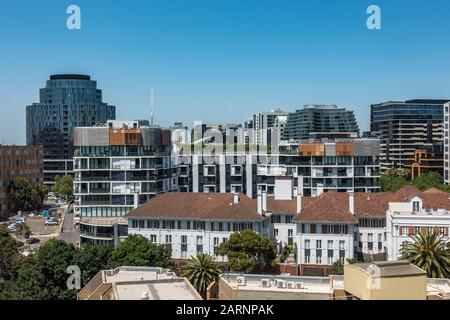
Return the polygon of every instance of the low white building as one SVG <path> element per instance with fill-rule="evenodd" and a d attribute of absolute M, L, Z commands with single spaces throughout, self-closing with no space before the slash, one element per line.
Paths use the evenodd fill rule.
<path fill-rule="evenodd" d="M 206 253 L 221 261 L 226 261 L 226 257 L 218 256 L 216 251 L 221 243 L 227 241 L 232 233 L 246 229 L 251 229 L 264 236 L 271 238 L 273 233 L 269 214 L 266 214 L 266 198 L 260 194 L 257 200 L 252 199 L 238 194 L 224 193 L 166 193 L 159 195 L 131 212 L 127 216 L 129 234 L 139 234 L 158 244 L 165 244 L 171 248 L 173 259 L 187 259 L 200 253 Z"/>
<path fill-rule="evenodd" d="M 419 233 L 437 233 L 443 236 L 448 240 L 450 225 L 450 205 L 449 194 L 435 189 L 431 189 L 425 192 L 414 192 L 414 190 L 410 190 L 409 194 L 404 196 L 400 194 L 391 200 L 386 216 L 387 218 L 387 224 L 386 228 L 387 234 L 387 260 L 394 261 L 399 259 L 401 255 L 400 251 L 404 243 L 412 240 L 411 236 Z"/>

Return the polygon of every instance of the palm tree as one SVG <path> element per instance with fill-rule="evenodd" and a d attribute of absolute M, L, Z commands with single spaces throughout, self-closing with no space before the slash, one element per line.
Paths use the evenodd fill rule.
<path fill-rule="evenodd" d="M 411 236 L 413 242 L 407 242 L 402 248 L 400 252 L 402 256 L 401 259 L 406 260 L 426 271 L 428 277 L 433 278 L 450 278 L 450 246 L 444 239 L 444 238 L 436 233 L 431 233 L 419 233 L 416 235 Z"/>
<path fill-rule="evenodd" d="M 217 281 L 222 271 L 221 267 L 213 261 L 213 258 L 207 254 L 201 253 L 196 256 L 191 258 L 181 269 L 181 275 L 187 278 L 199 293 L 205 298 L 206 296 L 206 291 L 209 285 L 214 282 Z"/>

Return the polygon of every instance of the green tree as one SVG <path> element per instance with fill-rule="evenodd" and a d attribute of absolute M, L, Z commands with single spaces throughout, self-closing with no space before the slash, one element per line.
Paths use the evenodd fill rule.
<path fill-rule="evenodd" d="M 331 275 L 343 275 L 344 273 L 344 264 L 340 261 L 338 260 L 333 263 L 329 273 Z"/>
<path fill-rule="evenodd" d="M 10 284 L 9 288 L 7 288 L 6 293 L 4 293 L 6 299 L 23 300 L 46 300 L 52 298 L 49 294 L 48 286 L 46 286 L 46 280 L 39 270 L 35 265 L 28 264 L 24 264 L 19 271 L 17 280 Z"/>
<path fill-rule="evenodd" d="M 443 177 L 438 173 L 433 171 L 428 173 L 422 174 L 414 179 L 411 184 L 418 189 L 422 191 L 424 191 L 430 188 L 436 188 L 440 189 L 444 191 L 449 191 L 449 190 L 448 186 L 444 184 Z"/>
<path fill-rule="evenodd" d="M 428 277 L 433 278 L 450 278 L 450 247 L 443 237 L 435 233 L 419 233 L 416 235 L 411 236 L 412 241 L 408 241 L 405 245 L 403 245 L 400 252 L 402 260 L 406 260 L 426 271 Z"/>
<path fill-rule="evenodd" d="M 191 258 L 181 269 L 181 275 L 187 278 L 196 289 L 202 296 L 204 298 L 206 298 L 206 292 L 209 285 L 214 282 L 218 281 L 219 276 L 222 272 L 220 266 L 213 261 L 212 257 L 204 253 L 203 253 Z"/>
<path fill-rule="evenodd" d="M 293 247 L 286 244 L 283 248 L 281 252 L 280 258 L 280 262 L 285 262 L 289 256 L 290 254 L 295 252 Z"/>
<path fill-rule="evenodd" d="M 110 257 L 112 253 L 112 249 L 110 247 L 101 245 L 88 245 L 81 248 L 77 253 L 74 264 L 78 266 L 81 271 L 81 275 L 82 287 L 86 285 L 99 271 L 107 268 L 107 264 Z"/>
<path fill-rule="evenodd" d="M 67 273 L 67 268 L 75 263 L 76 251 L 73 245 L 67 243 L 61 240 L 55 239 L 50 239 L 43 245 L 39 249 L 36 256 L 36 266 L 38 270 L 44 278 L 46 283 L 46 287 L 49 288 L 49 295 L 50 299 L 74 299 L 76 296 L 76 291 L 67 289 L 67 279 L 71 275 Z"/>
<path fill-rule="evenodd" d="M 55 185 L 54 185 L 52 190 L 54 193 L 56 197 L 62 197 L 68 200 L 73 200 L 73 177 L 69 175 L 65 175 L 63 176 L 56 176 L 55 179 Z"/>
<path fill-rule="evenodd" d="M 408 171 L 401 169 L 389 169 L 382 173 L 380 180 L 381 184 L 381 190 L 385 192 L 395 192 L 410 183 L 407 180 L 408 175 Z"/>
<path fill-rule="evenodd" d="M 17 261 L 20 257 L 20 254 L 18 250 L 18 243 L 15 239 L 11 237 L 6 227 L 0 225 L 0 278 L 6 281 L 9 280 L 14 279 L 15 274 L 14 270 L 15 270 L 14 266 Z"/>
<path fill-rule="evenodd" d="M 141 235 L 129 235 L 126 240 L 121 243 L 112 254 L 109 263 L 109 268 L 114 268 L 127 265 L 128 266 L 143 266 L 166 267 L 171 254 L 171 250 L 164 245 L 158 245 L 151 242 L 146 238 Z"/>
<path fill-rule="evenodd" d="M 233 233 L 230 237 L 228 241 L 222 243 L 219 247 L 218 254 L 227 256 L 229 260 L 230 271 L 244 272 L 248 273 L 253 272 L 256 266 L 259 265 L 268 269 L 272 269 L 272 264 L 276 256 L 276 252 L 272 243 L 269 239 L 258 234 L 251 229 L 247 229 L 242 231 Z"/>
<path fill-rule="evenodd" d="M 43 184 L 39 183 L 32 185 L 26 178 L 18 176 L 19 177 L 15 177 L 10 187 L 10 194 L 13 201 L 17 210 L 23 210 L 27 211 L 40 209 L 43 205 L 46 196 L 48 192 L 48 190 Z"/>
<path fill-rule="evenodd" d="M 15 234 L 20 238 L 24 239 L 28 239 L 31 233 L 30 229 L 28 225 L 24 223 L 18 223 L 20 224 L 16 224 L 16 229 Z"/>

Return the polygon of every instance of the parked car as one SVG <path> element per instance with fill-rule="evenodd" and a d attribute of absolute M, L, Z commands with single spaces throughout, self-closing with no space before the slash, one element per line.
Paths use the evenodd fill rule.
<path fill-rule="evenodd" d="M 33 244 L 38 243 L 41 241 L 37 238 L 29 238 L 27 241 L 28 244 Z"/>
<path fill-rule="evenodd" d="M 45 223 L 46 226 L 51 226 L 58 225 L 58 222 L 53 220 L 47 220 Z"/>

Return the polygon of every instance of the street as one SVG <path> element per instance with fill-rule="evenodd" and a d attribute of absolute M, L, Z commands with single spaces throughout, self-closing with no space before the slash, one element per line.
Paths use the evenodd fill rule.
<path fill-rule="evenodd" d="M 68 243 L 70 243 L 76 246 L 78 241 L 79 241 L 79 231 L 76 230 L 74 226 L 74 213 L 69 213 L 69 210 L 66 210 L 65 213 L 64 223 L 62 228 L 62 232 L 58 238 Z"/>

